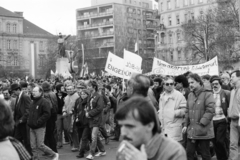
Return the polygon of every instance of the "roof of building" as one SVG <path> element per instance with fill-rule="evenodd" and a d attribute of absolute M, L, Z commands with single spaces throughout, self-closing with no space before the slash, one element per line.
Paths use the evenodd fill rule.
<path fill-rule="evenodd" d="M 0 6 L 0 16 L 12 17 L 16 17 L 21 18 L 23 17 L 19 15 L 4 8 Z"/>
<path fill-rule="evenodd" d="M 39 27 L 36 25 L 25 19 L 23 21 L 23 33 L 26 34 L 31 34 L 40 35 L 53 36 L 52 34 Z"/>
<path fill-rule="evenodd" d="M 16 13 L 10 11 L 0 6 L 0 16 L 11 17 L 22 18 L 23 20 L 23 34 L 33 35 L 44 36 L 53 36 L 52 34 L 41 28 L 29 21 L 25 19 L 20 15 Z"/>

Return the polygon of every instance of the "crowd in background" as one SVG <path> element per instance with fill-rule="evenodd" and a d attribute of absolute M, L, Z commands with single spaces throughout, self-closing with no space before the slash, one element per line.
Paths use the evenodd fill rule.
<path fill-rule="evenodd" d="M 42 151 L 44 156 L 47 156 L 55 160 L 59 159 L 58 149 L 62 148 L 65 145 L 71 145 L 71 152 L 78 152 L 77 158 L 83 158 L 88 151 L 87 159 L 94 159 L 94 156 L 102 156 L 107 155 L 103 142 L 107 145 L 111 140 L 118 141 L 123 134 L 121 128 L 115 115 L 122 103 L 134 96 L 139 95 L 145 97 L 146 101 L 153 106 L 158 118 L 161 129 L 161 134 L 178 142 L 186 149 L 187 160 L 195 160 L 200 154 L 203 160 L 208 160 L 214 155 L 220 160 L 238 160 L 238 142 L 240 134 L 238 121 L 240 110 L 240 71 L 235 71 L 230 74 L 224 73 L 219 76 L 213 76 L 207 75 L 201 76 L 188 72 L 185 74 L 177 76 L 161 76 L 159 75 L 147 76 L 140 74 L 134 76 L 129 80 L 122 81 L 122 79 L 111 76 L 103 77 L 99 76 L 74 79 L 69 78 L 64 80 L 59 78 L 44 80 L 8 79 L 0 80 L 0 108 L 5 105 L 11 110 L 10 120 L 11 116 L 14 122 L 11 131 L 0 133 L 0 149 L 3 142 L 11 142 L 18 154 L 14 154 L 8 155 L 9 151 L 4 155 L 15 157 L 11 159 L 30 159 L 29 156 L 38 159 Z M 17 143 L 24 152 L 21 152 L 13 145 Z M 4 115 L 0 115 L 0 121 L 4 120 Z M 13 146 L 8 149 L 13 151 Z"/>

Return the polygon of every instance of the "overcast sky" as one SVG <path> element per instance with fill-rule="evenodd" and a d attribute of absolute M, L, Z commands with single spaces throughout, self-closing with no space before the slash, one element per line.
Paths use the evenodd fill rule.
<path fill-rule="evenodd" d="M 24 18 L 28 20 L 42 28 L 55 35 L 60 32 L 63 34 L 68 34 L 75 35 L 76 33 L 76 9 L 86 7 L 90 7 L 91 5 L 91 0 L 0 0 L 0 6 L 11 11 L 22 11 L 23 13 Z"/>
<path fill-rule="evenodd" d="M 23 12 L 23 14 L 24 18 L 28 20 L 42 28 L 47 31 L 55 35 L 56 35 L 60 32 L 65 35 L 67 34 L 76 35 L 76 9 L 80 8 L 89 7 L 91 6 L 91 0 L 0 0 L 0 6 L 6 9 L 14 12 L 15 11 L 19 11 Z"/>

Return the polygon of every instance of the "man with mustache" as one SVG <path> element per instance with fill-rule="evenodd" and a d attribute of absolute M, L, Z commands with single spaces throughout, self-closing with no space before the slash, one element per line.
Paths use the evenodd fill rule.
<path fill-rule="evenodd" d="M 203 160 L 211 160 L 210 147 L 210 140 L 214 138 L 213 124 L 212 119 L 214 115 L 215 111 L 215 101 L 212 94 L 211 90 L 206 90 L 203 85 L 203 82 L 198 74 L 191 74 L 188 76 L 188 80 L 190 87 L 191 92 L 188 97 L 187 104 L 187 110 L 186 110 L 184 127 L 182 131 L 184 133 L 188 132 L 187 133 L 187 156 L 188 160 L 194 160 L 194 156 L 195 152 L 198 148 L 198 146 L 201 146 L 201 149 L 199 151 L 201 155 Z"/>
<path fill-rule="evenodd" d="M 121 127 L 121 136 L 123 140 L 120 145 L 117 155 L 117 160 L 160 160 L 158 159 L 165 160 L 186 160 L 186 154 L 182 146 L 177 142 L 160 134 L 159 120 L 157 116 L 156 111 L 154 107 L 146 97 L 136 95 L 124 102 L 120 105 L 115 117 Z"/>
<path fill-rule="evenodd" d="M 218 76 L 212 76 L 210 80 L 213 90 L 213 94 L 215 101 L 216 106 L 215 109 L 215 114 L 213 118 L 213 122 L 215 138 L 213 140 L 214 147 L 216 154 L 218 160 L 224 160 L 228 159 L 228 149 L 229 149 L 227 141 L 227 129 L 228 125 L 227 118 L 227 111 L 229 106 L 230 98 L 230 91 L 224 90 L 223 90 L 221 86 L 222 86 L 221 78 Z"/>

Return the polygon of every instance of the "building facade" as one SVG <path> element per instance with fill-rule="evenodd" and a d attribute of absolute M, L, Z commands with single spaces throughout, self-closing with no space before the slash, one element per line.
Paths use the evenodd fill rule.
<path fill-rule="evenodd" d="M 91 0 L 91 6 L 104 5 L 104 4 L 113 3 L 123 4 L 132 6 L 144 8 L 148 9 L 152 9 L 153 8 L 153 4 L 151 0 Z"/>
<path fill-rule="evenodd" d="M 190 54 L 184 52 L 185 43 L 183 42 L 184 37 L 182 29 L 182 25 L 186 23 L 199 17 L 210 8 L 216 5 L 216 0 L 154 0 L 158 2 L 159 14 L 161 15 L 160 22 L 161 25 L 160 30 L 158 33 L 157 44 L 156 54 L 157 58 L 159 58 L 172 64 L 178 65 L 193 64 L 193 61 Z"/>
<path fill-rule="evenodd" d="M 157 15 L 158 15 L 156 11 L 149 9 L 135 6 L 116 3 L 109 3 L 107 4 L 99 5 L 81 9 L 77 9 L 76 17 L 77 21 L 77 33 L 78 39 L 80 43 L 85 44 L 85 60 L 88 62 L 90 70 L 98 72 L 104 69 L 109 50 L 120 57 L 123 57 L 123 52 L 124 48 L 130 51 L 134 52 L 135 43 L 138 43 L 138 50 L 137 54 L 143 57 L 143 71 L 151 71 L 151 63 L 155 53 L 155 36 L 158 25 Z"/>
<path fill-rule="evenodd" d="M 22 12 L 12 12 L 4 8 L 0 7 L 0 64 L 1 76 L 12 76 L 16 75 L 22 77 L 31 75 L 32 71 L 34 65 L 36 76 L 35 78 L 39 78 L 43 75 L 39 75 L 38 72 L 44 64 L 44 62 L 47 57 L 47 47 L 48 41 L 55 37 L 51 34 L 25 19 Z M 31 54 L 31 43 L 34 47 L 34 60 Z"/>

